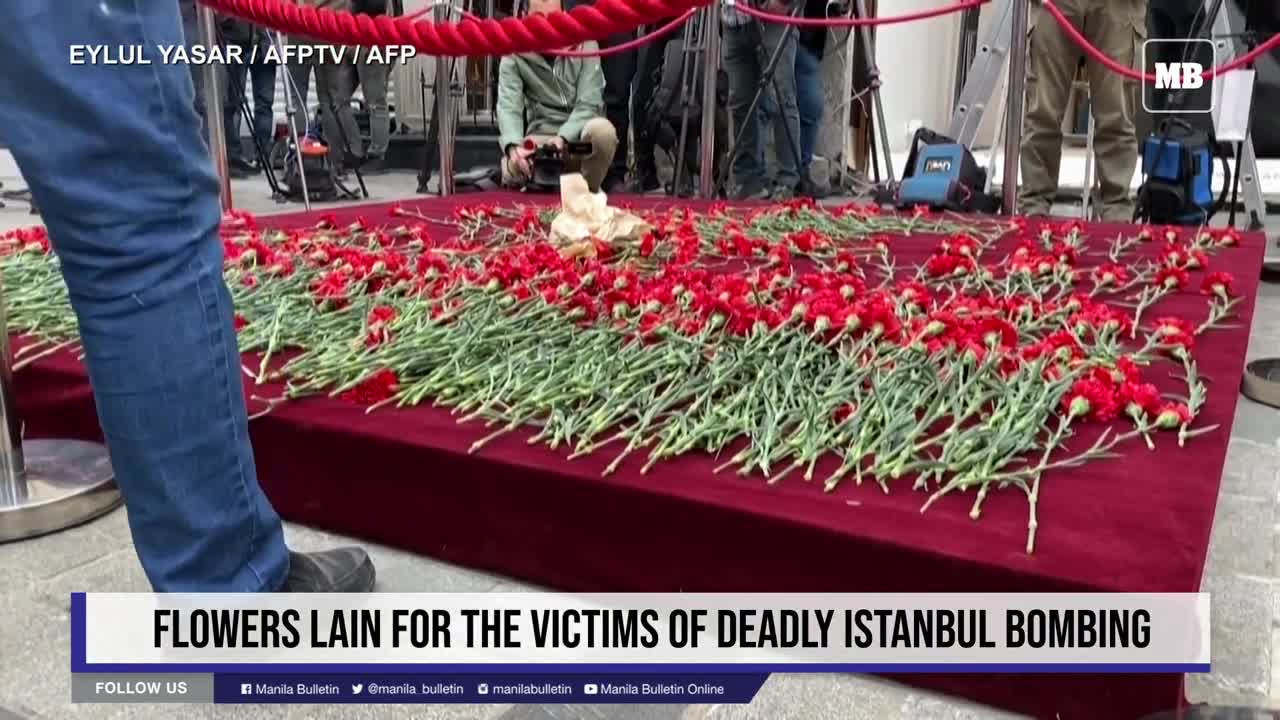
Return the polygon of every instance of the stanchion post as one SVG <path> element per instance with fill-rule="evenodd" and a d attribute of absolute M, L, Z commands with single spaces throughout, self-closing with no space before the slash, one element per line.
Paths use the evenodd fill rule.
<path fill-rule="evenodd" d="M 704 38 L 703 47 L 703 80 L 701 104 L 701 120 L 699 158 L 699 186 L 700 196 L 707 199 L 712 199 L 715 191 L 715 175 L 714 171 L 716 144 L 717 89 L 718 71 L 720 63 L 720 2 L 712 2 L 703 11 Z"/>
<path fill-rule="evenodd" d="M 223 211 L 231 210 L 233 206 L 229 178 L 227 143 L 223 118 L 222 66 L 216 63 L 206 63 L 200 71 L 205 74 L 203 85 L 205 120 L 208 131 L 209 148 L 220 182 L 220 198 Z M 214 11 L 209 7 L 200 3 L 198 7 L 198 23 L 202 40 L 206 48 L 212 48 L 218 45 Z"/>
<path fill-rule="evenodd" d="M 11 356 L 2 286 L 0 286 L 0 413 L 4 428 L 0 436 L 0 542 L 19 540 L 58 531 L 102 515 L 120 504 L 121 496 L 115 484 L 108 454 L 103 446 L 93 443 L 70 440 L 34 440 L 23 445 L 23 424 L 16 409 Z"/>
<path fill-rule="evenodd" d="M 22 429 L 16 410 L 12 379 L 11 350 L 7 332 L 0 332 L 0 413 L 4 426 L 0 439 L 0 507 L 16 505 L 26 500 L 25 463 L 22 445 Z M 2 282 L 0 285 L 0 331 L 6 322 Z"/>
<path fill-rule="evenodd" d="M 452 98 L 452 59 L 438 55 L 435 59 L 436 65 L 436 75 L 434 91 L 437 117 L 439 157 L 440 163 L 439 194 L 442 198 L 454 195 L 454 150 Z M 435 4 L 434 15 L 437 22 L 444 23 L 451 21 L 452 6 L 448 1 Z"/>
<path fill-rule="evenodd" d="M 1017 213 L 1018 179 L 1025 96 L 1029 0 L 1014 0 L 1010 44 L 1005 149 L 1002 192 L 1003 199 L 1002 207 L 1004 214 L 1011 215 Z"/>

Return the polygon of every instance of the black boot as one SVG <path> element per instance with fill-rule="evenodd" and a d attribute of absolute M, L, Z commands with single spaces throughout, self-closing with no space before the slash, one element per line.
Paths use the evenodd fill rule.
<path fill-rule="evenodd" d="M 343 547 L 325 551 L 309 553 L 290 552 L 290 570 L 281 592 L 343 593 L 372 591 L 377 574 L 368 553 L 357 547 Z"/>

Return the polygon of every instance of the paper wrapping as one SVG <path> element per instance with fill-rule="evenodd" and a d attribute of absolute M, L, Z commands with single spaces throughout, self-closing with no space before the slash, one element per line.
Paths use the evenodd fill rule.
<path fill-rule="evenodd" d="M 610 245 L 619 242 L 638 242 L 654 228 L 639 217 L 608 205 L 607 197 L 603 192 L 591 193 L 585 179 L 580 173 L 563 175 L 560 180 L 562 208 L 551 224 L 551 236 L 566 257 L 593 256 L 597 253 L 597 241 Z"/>

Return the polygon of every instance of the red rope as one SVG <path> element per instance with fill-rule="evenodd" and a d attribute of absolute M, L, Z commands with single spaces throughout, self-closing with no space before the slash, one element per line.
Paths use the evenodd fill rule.
<path fill-rule="evenodd" d="M 732 6 L 737 11 L 762 21 L 804 27 L 842 27 L 875 26 L 905 23 L 970 10 L 986 4 L 991 0 L 968 0 L 952 5 L 902 15 L 879 17 L 849 17 L 821 18 L 801 17 L 771 13 L 753 7 L 743 0 L 737 0 Z"/>
<path fill-rule="evenodd" d="M 464 20 L 457 23 L 431 23 L 403 17 L 355 15 L 293 4 L 284 0 L 200 0 L 217 12 L 254 22 L 291 34 L 331 43 L 370 46 L 409 45 L 426 55 L 462 57 L 551 51 L 599 40 L 702 7 L 713 0 L 597 0 L 594 4 L 577 6 L 571 11 L 517 18 Z"/>
<path fill-rule="evenodd" d="M 1058 23 L 1069 38 L 1091 58 L 1113 72 L 1128 78 L 1154 84 L 1156 76 L 1126 66 L 1116 61 L 1091 44 L 1051 0 L 1043 0 L 1044 7 Z M 1276 34 L 1250 52 L 1228 63 L 1205 71 L 1203 76 L 1207 79 L 1247 66 L 1261 56 L 1280 46 L 1280 34 Z"/>
<path fill-rule="evenodd" d="M 559 50 L 548 53 L 555 56 L 574 57 L 605 57 L 625 52 L 640 47 L 657 40 L 669 34 L 683 25 L 697 12 L 699 8 L 691 8 L 682 15 L 663 26 L 645 34 L 620 44 L 591 51 L 587 50 Z"/>

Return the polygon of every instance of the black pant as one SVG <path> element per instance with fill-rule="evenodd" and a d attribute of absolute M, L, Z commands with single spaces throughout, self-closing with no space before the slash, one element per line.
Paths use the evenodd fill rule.
<path fill-rule="evenodd" d="M 628 142 L 630 126 L 630 102 L 637 66 L 637 50 L 630 50 L 601 58 L 602 71 L 605 77 L 604 100 L 606 118 L 614 125 L 619 142 L 606 181 L 622 181 L 627 176 Z M 602 47 L 612 47 L 634 39 L 635 32 L 612 35 L 602 43 Z"/>
<path fill-rule="evenodd" d="M 655 139 L 644 113 L 659 84 L 667 44 L 672 41 L 680 42 L 682 35 L 680 30 L 672 34 L 640 48 L 633 89 L 632 102 L 637 121 L 635 129 L 635 175 L 640 178 L 651 177 L 657 179 L 657 172 L 655 158 Z M 648 33 L 666 24 L 671 19 L 666 19 L 655 25 L 643 28 L 642 32 Z"/>

